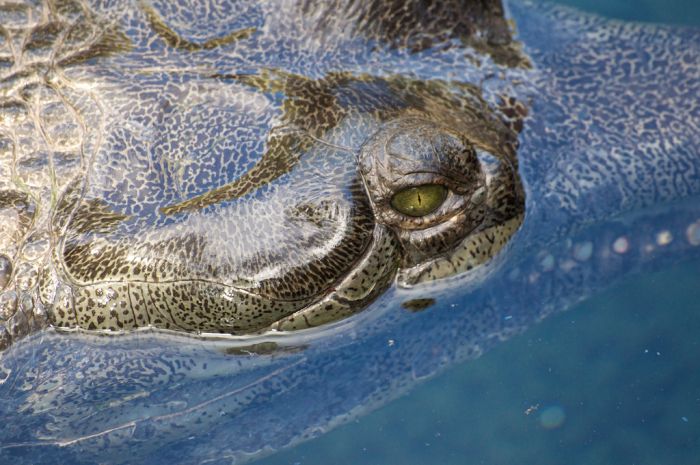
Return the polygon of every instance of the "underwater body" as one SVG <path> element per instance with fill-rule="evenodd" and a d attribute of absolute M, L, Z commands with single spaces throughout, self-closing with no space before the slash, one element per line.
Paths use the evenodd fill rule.
<path fill-rule="evenodd" d="M 3 414 L 14 426 L 3 431 L 2 445 L 7 457 L 32 457 L 32 461 L 118 462 L 135 449 L 147 461 L 189 458 L 191 464 L 213 459 L 229 464 L 235 457 L 275 450 L 299 439 L 316 435 L 398 395 L 419 381 L 461 360 L 473 358 L 539 320 L 605 288 L 628 273 L 659 268 L 698 256 L 698 188 L 697 129 L 697 111 L 691 98 L 685 120 L 669 122 L 680 125 L 678 133 L 666 139 L 654 156 L 668 155 L 669 165 L 659 173 L 674 172 L 673 180 L 654 185 L 656 170 L 649 170 L 647 180 L 620 185 L 621 177 L 595 177 L 598 172 L 624 173 L 625 163 L 617 164 L 610 137 L 616 134 L 617 150 L 644 150 L 646 139 L 626 140 L 624 112 L 620 128 L 585 125 L 607 119 L 605 102 L 592 96 L 623 96 L 625 88 L 640 95 L 658 95 L 658 75 L 652 73 L 636 87 L 633 78 L 617 89 L 591 87 L 588 100 L 570 100 L 580 111 L 581 127 L 556 127 L 561 106 L 535 101 L 521 137 L 520 164 L 529 197 L 525 224 L 504 254 L 478 273 L 412 289 L 392 289 L 362 313 L 331 328 L 307 334 L 254 337 L 239 341 L 206 342 L 177 335 L 143 332 L 112 338 L 86 334 L 57 334 L 48 330 L 18 344 L 2 361 L 9 374 L 2 386 Z M 577 68 L 570 63 L 576 20 L 566 30 L 552 26 L 558 11 L 513 3 L 511 9 L 528 54 L 542 67 L 568 64 L 574 76 Z M 100 369 L 106 364 L 122 366 L 125 380 L 133 366 L 141 376 L 123 383 L 101 378 Z M 680 101 L 693 93 L 694 75 L 668 73 L 666 79 L 677 84 Z M 698 33 L 684 30 L 675 38 L 691 59 L 697 56 Z M 417 313 L 404 310 L 400 303 L 434 298 L 435 304 Z M 632 30 L 621 31 L 620 48 L 639 39 Z M 615 165 L 597 169 L 585 163 L 591 156 Z M 568 75 L 564 75 L 554 89 L 566 89 Z M 537 38 L 544 29 L 560 40 Z M 675 102 L 673 95 L 665 95 L 656 102 Z M 151 370 L 143 370 L 144 361 L 157 361 Z M 588 140 L 583 134 L 603 135 L 601 140 Z M 598 20 L 591 20 L 583 30 L 595 29 Z M 632 103 L 628 111 L 634 115 L 642 109 Z M 555 54 L 557 44 L 571 53 Z M 665 44 L 666 35 L 659 32 L 658 44 Z M 567 189 L 568 184 L 587 187 L 583 190 Z M 186 376 L 173 367 L 188 366 Z M 664 113 L 652 105 L 651 114 Z M 587 63 L 579 64 L 585 74 Z"/>

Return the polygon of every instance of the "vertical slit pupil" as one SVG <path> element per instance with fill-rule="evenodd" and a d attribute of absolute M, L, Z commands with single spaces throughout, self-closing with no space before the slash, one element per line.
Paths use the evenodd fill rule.
<path fill-rule="evenodd" d="M 418 186 L 409 187 L 398 192 L 391 198 L 391 207 L 403 214 L 415 217 L 424 216 L 433 212 L 443 203 L 447 195 L 447 189 L 443 186 L 436 184 L 426 184 Z"/>

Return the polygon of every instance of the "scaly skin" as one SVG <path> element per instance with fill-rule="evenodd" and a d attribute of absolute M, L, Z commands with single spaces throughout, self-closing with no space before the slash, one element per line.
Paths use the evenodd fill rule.
<path fill-rule="evenodd" d="M 357 37 L 384 44 L 385 50 L 414 52 L 456 39 L 491 57 L 502 69 L 527 69 L 527 60 L 512 41 L 499 2 L 478 2 L 465 9 L 455 2 L 408 4 L 411 15 L 399 3 L 378 2 L 359 9 L 343 2 L 288 4 L 280 11 L 269 11 L 263 26 L 252 4 L 226 16 L 228 21 L 207 38 L 181 27 L 184 10 L 173 4 L 139 2 L 106 8 L 79 1 L 47 1 L 41 4 L 5 7 L 3 58 L 8 65 L 2 78 L 1 160 L 8 171 L 0 188 L 6 233 L 0 248 L 0 349 L 45 326 L 121 331 L 145 326 L 189 332 L 241 334 L 309 328 L 345 318 L 363 309 L 391 284 L 398 272 L 406 285 L 462 272 L 486 262 L 499 251 L 521 224 L 525 198 L 517 175 L 516 132 L 526 111 L 522 104 L 489 104 L 477 86 L 455 81 L 336 70 Z M 418 219 L 393 210 L 389 198 L 403 188 L 430 183 L 443 184 L 450 192 L 441 208 Z M 337 40 L 335 55 L 323 56 L 313 66 L 306 63 L 308 42 L 346 24 L 354 32 Z M 296 39 L 284 36 L 320 17 L 328 18 Z M 203 20 L 218 11 L 213 3 L 200 11 Z M 389 151 L 382 141 L 408 139 Z M 283 39 L 287 52 L 272 44 Z"/>
<path fill-rule="evenodd" d="M 128 49 L 127 38 L 80 3 L 61 2 L 41 5 L 8 4 L 2 8 L 2 25 L 0 29 L 0 61 L 4 64 L 0 81 L 0 242 L 0 260 L 3 264 L 0 271 L 0 346 L 6 346 L 13 340 L 47 324 L 47 305 L 56 298 L 55 273 L 51 255 L 58 245 L 62 231 L 52 222 L 55 209 L 62 192 L 72 185 L 80 182 L 81 175 L 88 173 L 104 129 L 104 111 L 101 100 L 88 83 L 78 83 L 65 75 L 63 70 L 82 63 Z"/>

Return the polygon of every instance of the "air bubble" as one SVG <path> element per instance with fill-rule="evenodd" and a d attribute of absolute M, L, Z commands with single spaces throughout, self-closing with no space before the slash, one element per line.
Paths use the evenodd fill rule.
<path fill-rule="evenodd" d="M 671 243 L 673 239 L 671 232 L 667 230 L 663 230 L 656 235 L 656 241 L 657 245 L 661 246 L 665 246 Z"/>
<path fill-rule="evenodd" d="M 546 429 L 554 429 L 558 428 L 562 426 L 565 420 L 566 416 L 564 409 L 561 407 L 556 405 L 545 408 L 541 413 L 539 418 L 541 426 Z"/>
<path fill-rule="evenodd" d="M 627 252 L 629 249 L 629 243 L 628 239 L 624 236 L 621 236 L 614 241 L 612 247 L 614 252 L 619 254 L 623 254 Z"/>
<path fill-rule="evenodd" d="M 690 224 L 686 232 L 687 237 L 688 241 L 691 245 L 696 246 L 700 245 L 700 219 L 694 223 Z"/>

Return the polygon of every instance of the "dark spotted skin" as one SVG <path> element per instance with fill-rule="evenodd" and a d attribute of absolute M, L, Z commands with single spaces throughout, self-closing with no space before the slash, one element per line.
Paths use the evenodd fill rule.
<path fill-rule="evenodd" d="M 525 196 L 517 176 L 517 121 L 523 117 L 485 99 L 479 86 L 458 81 L 344 69 L 338 65 L 353 48 L 352 40 L 340 50 L 307 50 L 308 41 L 329 35 L 342 19 L 356 37 L 381 44 L 388 53 L 417 53 L 441 42 L 468 45 L 500 65 L 524 70 L 530 65 L 512 38 L 499 1 L 475 2 L 465 9 L 459 2 L 371 2 L 361 11 L 351 4 L 302 2 L 292 5 L 295 17 L 273 10 L 260 17 L 261 5 L 241 3 L 234 14 L 212 2 L 210 14 L 227 16 L 227 24 L 205 36 L 182 25 L 197 25 L 184 4 L 149 2 L 106 6 L 73 0 L 7 9 L 3 57 L 10 67 L 3 75 L 1 155 L 10 169 L 0 190 L 16 219 L 11 238 L 2 248 L 0 332 L 3 347 L 42 326 L 118 331 L 149 327 L 189 332 L 241 334 L 319 326 L 357 313 L 387 288 L 398 275 L 405 286 L 465 271 L 485 262 L 502 248 L 521 222 Z M 403 219 L 373 193 L 383 175 L 367 167 L 385 165 L 400 182 L 382 188 L 385 197 L 407 186 L 427 182 L 427 174 L 451 180 L 445 208 L 421 221 Z M 462 142 L 458 151 L 445 144 L 420 153 L 421 140 L 430 138 L 425 123 Z M 398 131 L 415 141 L 387 153 L 380 141 Z M 23 207 L 35 212 L 30 224 L 16 222 Z M 390 159 L 414 158 L 410 167 L 394 168 Z M 316 25 L 295 41 L 283 40 L 306 28 L 311 17 Z M 316 64 L 306 63 L 316 53 Z"/>

